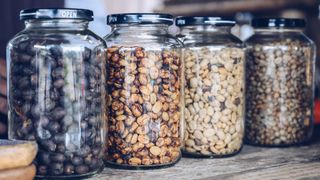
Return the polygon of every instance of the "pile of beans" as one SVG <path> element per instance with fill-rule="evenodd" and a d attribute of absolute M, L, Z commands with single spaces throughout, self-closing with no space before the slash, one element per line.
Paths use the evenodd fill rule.
<path fill-rule="evenodd" d="M 312 120 L 313 112 L 312 108 L 313 100 L 313 78 L 312 54 L 311 47 L 302 43 L 298 40 L 286 39 L 288 40 L 281 40 L 266 44 L 257 44 L 248 49 L 247 72 L 246 82 L 247 86 L 246 106 L 247 110 L 246 117 L 246 140 L 250 143 L 262 145 L 287 145 L 299 143 L 308 139 L 310 135 L 313 121 Z"/>
<path fill-rule="evenodd" d="M 241 150 L 244 133 L 243 125 L 244 121 L 244 51 L 239 48 L 210 49 L 210 47 L 203 47 L 201 48 L 192 48 L 184 50 L 185 71 L 185 116 L 186 126 L 184 140 L 185 138 L 184 152 L 194 154 L 216 156 L 233 154 Z"/>
<path fill-rule="evenodd" d="M 173 50 L 146 50 L 142 47 L 129 47 L 113 46 L 108 49 L 108 55 L 109 69 L 107 82 L 109 95 L 108 102 L 108 135 L 106 160 L 110 163 L 134 166 L 162 165 L 176 162 L 180 156 L 180 111 L 180 78 L 181 70 L 179 53 Z"/>
<path fill-rule="evenodd" d="M 10 96 L 9 117 L 12 128 L 10 135 L 12 139 L 35 140 L 39 145 L 39 152 L 36 159 L 37 171 L 38 175 L 47 175 L 58 176 L 74 174 L 84 174 L 95 171 L 103 165 L 102 156 L 104 145 L 104 138 L 102 114 L 102 110 L 103 102 L 101 97 L 105 91 L 102 83 L 104 81 L 104 66 L 102 66 L 105 57 L 104 52 L 94 52 L 87 48 L 77 52 L 72 49 L 62 48 L 60 44 L 63 43 L 50 40 L 27 40 L 21 42 L 15 47 L 11 48 L 10 86 Z"/>

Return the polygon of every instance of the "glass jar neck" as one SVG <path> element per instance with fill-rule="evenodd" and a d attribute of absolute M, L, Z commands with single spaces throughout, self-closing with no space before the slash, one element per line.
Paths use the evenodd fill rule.
<path fill-rule="evenodd" d="M 230 34 L 231 32 L 231 28 L 233 27 L 227 26 L 211 26 L 205 25 L 207 26 L 189 26 L 181 27 L 181 34 L 185 35 L 188 34 L 194 35 L 209 34 Z"/>
<path fill-rule="evenodd" d="M 134 24 L 136 25 L 128 24 L 122 24 L 120 25 L 113 25 L 112 27 L 112 31 L 116 33 L 127 35 L 131 35 L 134 36 L 138 34 L 141 35 L 145 34 L 146 35 L 155 35 L 153 34 L 159 35 L 164 34 L 168 34 L 168 31 L 169 25 L 161 24 Z"/>
<path fill-rule="evenodd" d="M 76 19 L 78 20 L 72 19 L 59 19 L 41 20 L 35 19 L 33 20 L 29 20 L 25 21 L 25 25 L 26 29 L 46 29 L 65 30 L 75 30 L 79 31 L 84 30 L 88 28 L 89 21 Z"/>

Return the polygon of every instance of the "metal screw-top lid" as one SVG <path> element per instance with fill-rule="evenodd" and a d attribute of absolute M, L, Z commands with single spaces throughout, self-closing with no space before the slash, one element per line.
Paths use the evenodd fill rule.
<path fill-rule="evenodd" d="M 128 13 L 124 14 L 112 14 L 107 16 L 107 23 L 108 25 L 123 24 L 163 24 L 172 25 L 173 23 L 173 16 L 168 14 L 154 13 Z"/>
<path fill-rule="evenodd" d="M 42 9 L 27 9 L 20 11 L 20 20 L 39 19 L 44 19 L 42 20 L 49 19 L 80 19 L 90 21 L 94 20 L 93 19 L 93 13 L 91 10 L 83 9 L 63 8 L 48 8 Z"/>
<path fill-rule="evenodd" d="M 306 21 L 303 19 L 298 19 L 280 18 L 258 18 L 252 20 L 252 26 L 255 28 L 266 28 L 270 27 L 279 28 L 304 28 L 306 25 Z"/>
<path fill-rule="evenodd" d="M 210 17 L 204 16 L 200 17 L 190 16 L 182 16 L 184 17 L 180 17 L 176 18 L 176 25 L 179 26 L 190 26 L 203 25 L 207 25 L 224 26 L 233 26 L 235 25 L 235 21 L 234 20 L 220 17 Z"/>

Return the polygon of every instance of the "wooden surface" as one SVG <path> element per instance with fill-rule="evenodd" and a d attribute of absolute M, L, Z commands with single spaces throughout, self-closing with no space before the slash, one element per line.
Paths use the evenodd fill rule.
<path fill-rule="evenodd" d="M 302 179 L 307 180 L 312 179 L 320 179 L 320 140 L 314 140 L 310 145 L 297 147 L 283 148 L 265 148 L 249 146 L 245 145 L 241 152 L 237 155 L 232 157 L 215 159 L 200 159 L 182 158 L 179 163 L 172 167 L 164 169 L 152 170 L 122 170 L 107 168 L 100 174 L 90 179 L 93 180 L 112 179 L 116 180 L 123 179 L 146 179 L 150 180 L 163 179 L 170 179 L 174 180 L 179 179 L 224 179 L 222 180 L 237 179 L 243 180 L 250 179 L 264 179 Z M 315 138 L 320 139 L 320 132 L 318 129 Z"/>
<path fill-rule="evenodd" d="M 317 0 L 222 0 L 203 0 L 199 1 L 189 0 L 166 0 L 164 6 L 158 9 L 159 12 L 164 12 L 175 15 L 233 15 L 237 12 L 269 12 L 277 10 L 287 9 L 291 8 L 292 9 L 309 9 L 313 7 L 317 7 Z"/>

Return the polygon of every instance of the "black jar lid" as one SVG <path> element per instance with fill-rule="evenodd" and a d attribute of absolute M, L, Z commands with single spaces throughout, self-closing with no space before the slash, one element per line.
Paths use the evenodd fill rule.
<path fill-rule="evenodd" d="M 199 17 L 193 16 L 184 16 L 176 18 L 176 25 L 179 26 L 188 26 L 203 25 L 207 25 L 224 26 L 233 26 L 235 25 L 235 21 L 234 20 L 220 17 L 211 17 L 203 16 Z"/>
<path fill-rule="evenodd" d="M 107 16 L 107 23 L 108 25 L 123 24 L 163 24 L 172 25 L 173 23 L 173 16 L 169 14 L 155 13 L 127 13 L 123 14 L 112 14 Z"/>
<path fill-rule="evenodd" d="M 303 19 L 299 19 L 281 18 L 257 18 L 252 20 L 252 26 L 255 28 L 304 28 L 306 25 L 306 21 Z"/>
<path fill-rule="evenodd" d="M 64 8 L 41 8 L 37 9 L 27 9 L 20 11 L 20 20 L 39 19 L 44 19 L 42 20 L 49 19 L 80 19 L 90 21 L 94 20 L 93 19 L 93 12 L 90 10 L 84 9 Z"/>

